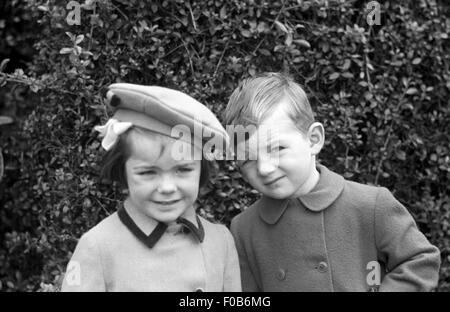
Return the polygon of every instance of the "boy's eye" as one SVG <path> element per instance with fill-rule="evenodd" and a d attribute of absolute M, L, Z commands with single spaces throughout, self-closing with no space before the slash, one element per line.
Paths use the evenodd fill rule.
<path fill-rule="evenodd" d="M 188 167 L 180 167 L 182 168 L 178 168 L 177 171 L 180 173 L 188 173 L 193 171 L 195 169 Z"/>
<path fill-rule="evenodd" d="M 284 150 L 285 149 L 287 148 L 284 146 L 275 146 L 271 148 L 271 152 L 275 152 Z"/>

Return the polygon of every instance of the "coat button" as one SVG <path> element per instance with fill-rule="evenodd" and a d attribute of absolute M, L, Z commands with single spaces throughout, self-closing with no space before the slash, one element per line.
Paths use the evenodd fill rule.
<path fill-rule="evenodd" d="M 281 281 L 284 280 L 285 280 L 286 276 L 286 271 L 284 269 L 280 268 L 277 272 L 276 275 L 277 279 Z"/>
<path fill-rule="evenodd" d="M 317 267 L 316 267 L 319 272 L 324 273 L 328 271 L 328 264 L 325 262 L 323 261 L 319 263 Z"/>

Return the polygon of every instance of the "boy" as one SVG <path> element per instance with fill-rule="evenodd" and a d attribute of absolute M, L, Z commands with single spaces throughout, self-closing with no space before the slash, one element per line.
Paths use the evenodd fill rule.
<path fill-rule="evenodd" d="M 304 90 L 290 78 L 279 73 L 268 73 L 246 80 L 232 94 L 226 110 L 225 124 L 256 126 L 256 130 L 243 140 L 236 142 L 238 163 L 244 178 L 256 189 L 263 194 L 262 198 L 232 220 L 231 230 L 235 240 L 239 256 L 243 291 L 430 291 L 437 285 L 440 262 L 440 251 L 429 242 L 418 229 L 412 217 L 386 188 L 365 185 L 349 181 L 316 162 L 316 158 L 324 143 L 324 129 L 321 123 L 314 121 L 312 110 Z"/>

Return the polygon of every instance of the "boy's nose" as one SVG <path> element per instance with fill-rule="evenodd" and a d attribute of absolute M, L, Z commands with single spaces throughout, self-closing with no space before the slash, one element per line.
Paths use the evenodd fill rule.
<path fill-rule="evenodd" d="M 273 173 L 276 169 L 277 168 L 273 162 L 269 159 L 259 159 L 257 162 L 257 167 L 258 173 L 262 176 L 267 176 Z"/>
<path fill-rule="evenodd" d="M 157 189 L 159 193 L 165 194 L 175 192 L 177 188 L 176 185 L 173 180 L 169 177 L 163 177 Z"/>

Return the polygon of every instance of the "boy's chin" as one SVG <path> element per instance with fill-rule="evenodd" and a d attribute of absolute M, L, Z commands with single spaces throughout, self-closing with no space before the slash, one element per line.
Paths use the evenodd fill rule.
<path fill-rule="evenodd" d="M 276 199 L 286 199 L 291 197 L 293 193 L 285 189 L 280 188 L 278 189 L 272 189 L 274 190 L 268 189 L 260 190 L 261 193 L 266 196 Z"/>

